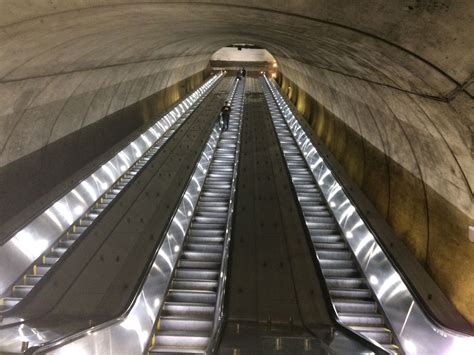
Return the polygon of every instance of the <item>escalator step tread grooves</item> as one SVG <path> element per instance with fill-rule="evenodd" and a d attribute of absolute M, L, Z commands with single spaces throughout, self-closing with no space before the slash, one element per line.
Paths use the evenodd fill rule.
<path fill-rule="evenodd" d="M 279 110 L 277 104 L 267 84 L 263 83 L 265 96 L 269 105 L 274 126 L 280 141 L 281 146 L 303 215 L 310 234 L 311 240 L 328 288 L 331 299 L 342 322 L 356 331 L 377 342 L 388 350 L 397 351 L 398 347 L 394 342 L 391 330 L 386 326 L 386 322 L 365 280 L 357 267 L 352 253 L 347 243 L 340 233 L 335 220 L 319 188 L 315 183 L 314 177 L 297 145 L 283 116 Z M 319 218 L 318 213 L 325 216 Z"/>
<path fill-rule="evenodd" d="M 231 187 L 235 161 L 237 132 L 239 128 L 239 120 L 231 120 L 228 131 L 222 133 L 215 149 L 190 226 L 184 242 L 182 251 L 170 284 L 170 288 L 164 300 L 164 305 L 158 320 L 159 328 L 154 335 L 154 344 L 149 348 L 149 353 L 204 353 L 211 339 L 215 310 L 215 305 L 220 279 L 220 272 L 225 232 L 228 216 L 228 207 L 231 194 Z M 235 95 L 233 104 L 243 98 L 243 87 Z M 239 113 L 241 106 L 232 111 Z"/>

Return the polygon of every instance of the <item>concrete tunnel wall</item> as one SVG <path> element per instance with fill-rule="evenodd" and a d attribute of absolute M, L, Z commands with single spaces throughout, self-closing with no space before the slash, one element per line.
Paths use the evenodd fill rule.
<path fill-rule="evenodd" d="M 80 0 L 74 1 L 2 1 L 0 15 L 0 167 L 4 171 L 28 155 L 46 149 L 67 136 L 78 133 L 157 92 L 205 70 L 212 53 L 230 43 L 252 43 L 266 48 L 274 55 L 285 78 L 283 88 L 287 91 L 290 80 L 298 94 L 296 103 L 339 159 L 354 179 L 362 188 L 464 316 L 474 323 L 474 244 L 468 240 L 468 225 L 473 223 L 474 164 L 472 158 L 472 93 L 474 9 L 470 1 L 422 1 L 382 2 L 367 0 L 357 2 L 335 1 L 182 1 Z M 3 190 L 21 191 L 21 186 L 4 180 L 0 185 Z M 90 134 L 91 146 L 104 138 Z"/>

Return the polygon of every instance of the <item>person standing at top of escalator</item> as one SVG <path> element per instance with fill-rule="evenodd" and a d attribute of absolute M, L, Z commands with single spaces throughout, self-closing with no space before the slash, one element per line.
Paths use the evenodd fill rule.
<path fill-rule="evenodd" d="M 246 69 L 243 67 L 241 70 L 241 75 L 244 79 L 246 76 Z"/>
<path fill-rule="evenodd" d="M 228 130 L 229 121 L 230 117 L 231 107 L 229 103 L 230 102 L 226 100 L 223 107 L 221 109 L 221 115 L 223 122 L 223 130 L 226 131 Z"/>

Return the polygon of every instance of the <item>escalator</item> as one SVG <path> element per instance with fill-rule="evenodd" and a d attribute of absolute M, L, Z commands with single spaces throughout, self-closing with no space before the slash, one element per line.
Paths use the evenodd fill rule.
<path fill-rule="evenodd" d="M 219 317 L 218 298 L 222 296 L 225 271 L 222 272 L 224 252 L 230 236 L 229 230 L 233 211 L 231 209 L 236 176 L 240 137 L 241 119 L 243 107 L 244 82 L 238 86 L 232 102 L 232 111 L 228 131 L 223 131 L 219 140 L 204 183 L 176 268 L 157 323 L 157 330 L 151 340 L 150 353 L 173 353 L 177 352 L 198 353 L 206 353 L 212 345 L 211 338 L 215 338 L 216 326 Z"/>
<path fill-rule="evenodd" d="M 84 180 L 70 192 L 57 201 L 46 211 L 17 233 L 11 240 L 16 252 L 20 252 L 29 256 L 33 262 L 29 267 L 26 263 L 30 260 L 25 260 L 23 268 L 28 267 L 20 276 L 12 274 L 7 277 L 2 276 L 1 284 L 8 286 L 8 281 L 16 279 L 11 286 L 2 288 L 5 290 L 0 298 L 0 314 L 9 311 L 22 301 L 51 269 L 86 232 L 124 189 L 135 179 L 165 144 L 177 131 L 216 85 L 222 75 L 216 75 L 191 94 L 113 158 L 105 164 L 88 178 Z M 57 233 L 56 226 L 60 227 L 59 238 L 54 239 Z M 8 249 L 8 243 L 0 249 Z M 49 239 L 50 246 L 45 241 Z"/>
<path fill-rule="evenodd" d="M 264 92 L 278 138 L 299 205 L 311 242 L 315 255 L 321 269 L 331 302 L 339 320 L 342 324 L 357 333 L 379 345 L 387 351 L 396 353 L 400 351 L 398 343 L 382 310 L 368 285 L 367 281 L 361 272 L 352 252 L 344 238 L 328 205 L 305 159 L 280 111 L 270 90 L 262 79 L 264 87 Z"/>
<path fill-rule="evenodd" d="M 380 233 L 387 233 L 386 229 L 374 229 L 369 224 L 339 178 L 333 173 L 333 169 L 338 169 L 337 164 L 331 163 L 327 153 L 323 154 L 318 146 L 321 142 L 314 144 L 309 128 L 305 129 L 290 106 L 271 80 L 263 75 L 262 83 L 270 110 L 275 131 L 279 138 L 280 150 L 284 156 L 295 194 L 299 202 L 301 215 L 307 227 L 308 241 L 320 279 L 324 281 L 326 294 L 334 319 L 347 330 L 354 332 L 378 347 L 382 351 L 393 353 L 418 354 L 467 354 L 472 352 L 473 337 L 446 327 L 433 317 L 429 306 L 419 295 L 420 290 L 413 285 L 393 258 L 389 248 L 383 244 Z M 442 307 L 452 310 L 452 306 L 446 302 Z"/>
<path fill-rule="evenodd" d="M 234 198 L 240 147 L 240 135 L 245 81 L 234 81 L 233 88 L 228 96 L 232 109 L 228 131 L 222 131 L 217 122 L 213 128 L 163 235 L 140 278 L 140 282 L 128 307 L 118 317 L 92 327 L 59 335 L 51 335 L 47 327 L 38 339 L 38 329 L 35 324 L 30 328 L 18 329 L 23 336 L 28 333 L 30 342 L 27 353 L 44 354 L 58 354 L 81 353 L 93 354 L 116 353 L 130 354 L 149 353 L 206 353 L 216 349 L 222 329 L 226 277 L 234 207 Z"/>

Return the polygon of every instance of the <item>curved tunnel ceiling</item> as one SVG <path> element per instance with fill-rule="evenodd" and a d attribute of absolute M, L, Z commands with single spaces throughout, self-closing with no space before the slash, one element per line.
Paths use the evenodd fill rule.
<path fill-rule="evenodd" d="M 418 205 L 430 210 L 429 191 L 433 190 L 460 213 L 460 232 L 448 240 L 459 251 L 463 264 L 456 264 L 455 268 L 472 268 L 473 243 L 467 244 L 467 225 L 473 221 L 474 164 L 472 158 L 472 74 L 474 70 L 474 8 L 471 1 L 442 1 L 420 0 L 389 1 L 363 0 L 355 2 L 338 1 L 226 0 L 205 1 L 60 0 L 7 0 L 0 5 L 0 168 L 50 144 L 156 92 L 205 69 L 212 54 L 222 47 L 236 42 L 251 43 L 266 48 L 276 57 L 282 73 L 344 121 L 346 125 L 421 182 Z M 424 237 L 410 246 L 419 259 L 434 273 L 439 273 L 438 280 L 453 301 L 474 320 L 472 303 L 461 300 L 474 295 L 472 286 L 466 292 L 465 278 L 450 279 L 453 268 L 445 270 L 438 260 L 451 260 L 450 250 L 444 251 L 438 247 L 447 241 L 429 239 L 433 218 L 439 218 L 436 207 L 430 218 L 426 212 Z M 390 217 L 392 212 L 388 207 L 385 216 Z"/>

